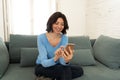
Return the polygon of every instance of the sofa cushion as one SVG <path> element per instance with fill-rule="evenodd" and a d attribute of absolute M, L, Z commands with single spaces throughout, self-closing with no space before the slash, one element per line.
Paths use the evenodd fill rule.
<path fill-rule="evenodd" d="M 92 51 L 91 43 L 89 37 L 90 36 L 70 36 L 69 39 L 69 43 L 74 43 L 75 45 L 75 50 L 76 50 L 79 49 L 77 50 L 82 49 L 91 49 Z"/>
<path fill-rule="evenodd" d="M 115 69 L 120 68 L 120 39 L 117 39 L 110 37 L 102 35 L 96 40 L 96 41 L 93 47 L 94 49 L 94 54 L 96 58 L 97 59 L 102 63 L 109 67 L 110 68 L 114 68 Z"/>
<path fill-rule="evenodd" d="M 8 67 L 9 63 L 9 56 L 7 48 L 5 44 L 1 38 L 0 39 L 0 79 L 6 71 Z"/>
<path fill-rule="evenodd" d="M 20 62 L 20 49 L 24 47 L 25 48 L 32 48 L 37 47 L 37 36 L 35 35 L 17 35 L 11 34 L 10 37 L 9 49 L 10 55 L 10 62 L 15 62 L 13 63 Z"/>
<path fill-rule="evenodd" d="M 86 66 L 91 65 L 95 65 L 96 62 L 95 61 L 90 49 L 82 49 L 78 50 L 75 50 L 73 58 L 71 61 L 71 64 L 78 65 Z"/>
<path fill-rule="evenodd" d="M 37 80 L 35 79 L 36 77 L 34 73 L 34 67 L 20 67 L 20 64 L 18 63 L 13 64 L 15 63 L 11 64 L 9 64 L 9 68 L 8 69 L 2 78 L 3 79 L 0 79 L 1 80 Z"/>
<path fill-rule="evenodd" d="M 90 36 L 72 36 L 70 37 L 69 38 L 69 43 L 74 43 L 75 45 L 74 49 L 75 49 L 74 57 L 73 58 L 71 62 L 72 64 L 79 65 L 91 65 L 95 64 L 95 62 L 93 56 L 92 57 L 93 53 L 91 43 L 89 37 Z"/>
<path fill-rule="evenodd" d="M 36 59 L 38 54 L 38 49 L 36 48 L 21 48 L 21 55 L 20 66 L 25 67 L 35 66 Z"/>

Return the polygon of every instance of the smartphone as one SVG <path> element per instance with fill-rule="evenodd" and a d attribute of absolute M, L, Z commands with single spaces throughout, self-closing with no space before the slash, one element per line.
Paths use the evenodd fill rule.
<path fill-rule="evenodd" d="M 69 46 L 73 51 L 75 44 L 73 43 L 68 43 L 65 48 L 67 51 L 68 53 L 69 51 Z"/>

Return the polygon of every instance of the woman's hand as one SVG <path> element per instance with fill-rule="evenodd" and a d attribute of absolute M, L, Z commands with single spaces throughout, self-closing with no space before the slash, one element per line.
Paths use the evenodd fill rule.
<path fill-rule="evenodd" d="M 73 52 L 74 52 L 69 46 L 69 50 L 68 48 L 69 51 L 67 51 L 66 48 L 62 54 L 64 54 L 62 56 L 64 59 L 66 63 L 70 62 L 70 61 L 73 57 Z"/>
<path fill-rule="evenodd" d="M 57 61 L 61 56 L 62 58 L 62 52 L 63 54 L 62 50 L 63 52 L 62 48 L 64 47 L 61 47 L 55 51 L 54 61 Z"/>

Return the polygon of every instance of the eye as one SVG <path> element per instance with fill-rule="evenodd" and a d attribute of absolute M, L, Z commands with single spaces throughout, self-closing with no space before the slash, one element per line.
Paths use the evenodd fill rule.
<path fill-rule="evenodd" d="M 64 23 L 61 23 L 61 26 L 64 26 Z"/>
<path fill-rule="evenodd" d="M 57 25 L 60 23 L 58 22 L 54 23 Z"/>
<path fill-rule="evenodd" d="M 64 23 L 56 22 L 53 24 L 57 25 L 64 26 Z"/>

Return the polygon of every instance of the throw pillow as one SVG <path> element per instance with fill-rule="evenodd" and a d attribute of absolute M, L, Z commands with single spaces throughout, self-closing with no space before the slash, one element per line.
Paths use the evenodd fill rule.
<path fill-rule="evenodd" d="M 75 50 L 84 49 L 91 49 L 92 50 L 91 42 L 90 41 L 89 36 L 70 36 L 69 39 L 69 43 L 74 43 L 75 45 Z"/>
<path fill-rule="evenodd" d="M 21 48 L 21 53 L 20 66 L 23 67 L 28 67 L 36 65 L 35 64 L 38 53 L 38 49 L 36 48 Z"/>
<path fill-rule="evenodd" d="M 98 60 L 102 63 L 109 67 L 110 68 L 114 68 L 115 69 L 120 68 L 120 39 L 117 39 L 110 37 L 102 35 L 96 40 L 96 41 L 93 47 L 94 49 L 94 54 L 97 60 Z"/>
<path fill-rule="evenodd" d="M 5 44 L 1 38 L 0 39 L 0 79 L 6 71 L 8 67 L 9 63 L 9 56 L 8 51 Z"/>
<path fill-rule="evenodd" d="M 91 65 L 95 65 L 96 62 L 95 61 L 90 49 L 78 49 L 80 50 L 75 50 L 73 58 L 71 61 L 71 64 L 78 65 L 86 66 Z"/>
<path fill-rule="evenodd" d="M 9 51 L 10 55 L 9 53 L 10 57 L 10 62 L 13 63 L 19 63 L 20 61 L 20 52 L 21 50 L 19 49 L 24 48 L 35 48 L 33 47 L 37 48 L 37 35 L 23 35 L 11 34 L 10 37 L 9 47 Z"/>

